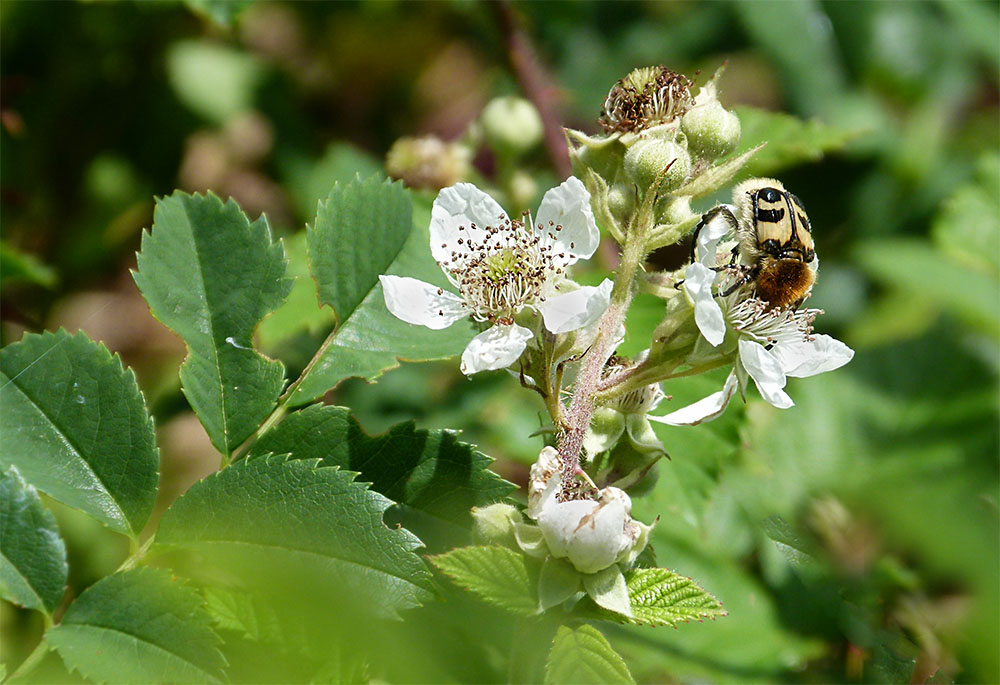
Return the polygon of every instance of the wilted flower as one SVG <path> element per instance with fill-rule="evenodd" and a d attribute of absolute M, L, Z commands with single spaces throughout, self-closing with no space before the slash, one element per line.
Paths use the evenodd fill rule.
<path fill-rule="evenodd" d="M 668 122 L 682 116 L 691 107 L 693 100 L 690 92 L 691 80 L 661 65 L 635 69 L 613 86 L 605 100 L 600 122 L 606 132 L 631 132 Z"/>
<path fill-rule="evenodd" d="M 435 136 L 403 137 L 395 141 L 386 156 L 386 170 L 392 178 L 401 179 L 409 188 L 427 188 L 437 190 L 452 185 L 469 174 L 471 166 L 471 153 L 466 147 L 456 143 L 449 143 Z"/>
<path fill-rule="evenodd" d="M 548 331 L 563 334 L 595 323 L 608 306 L 612 284 L 608 279 L 598 286 L 581 287 L 566 278 L 565 269 L 580 259 L 590 258 L 599 244 L 599 234 L 590 206 L 590 195 L 579 180 L 573 177 L 545 194 L 533 225 L 529 214 L 525 222 L 510 219 L 493 199 L 471 184 L 461 183 L 441 191 L 433 205 L 430 233 L 432 254 L 452 284 L 460 291 L 456 294 L 410 277 L 380 276 L 388 309 L 401 320 L 439 330 L 467 316 L 492 325 L 470 341 L 462 356 L 462 371 L 466 374 L 507 367 L 519 358 L 534 332 L 515 323 L 515 317 L 526 308 L 539 312 Z"/>

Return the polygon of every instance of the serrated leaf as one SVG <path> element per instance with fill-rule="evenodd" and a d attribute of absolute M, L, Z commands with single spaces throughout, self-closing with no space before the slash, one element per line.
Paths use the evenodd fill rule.
<path fill-rule="evenodd" d="M 65 545 L 61 538 L 53 515 L 43 505 L 35 489 L 21 477 L 14 466 L 0 473 L 0 596 L 24 607 L 51 613 L 59 604 L 64 594 L 68 570 Z"/>
<path fill-rule="evenodd" d="M 713 192 L 729 182 L 767 145 L 765 140 L 740 154 L 726 161 L 709 168 L 699 174 L 689 182 L 677 190 L 672 194 L 698 198 Z M 695 223 L 699 220 L 698 216 L 693 218 Z"/>
<path fill-rule="evenodd" d="M 284 455 L 243 460 L 195 484 L 164 514 L 156 539 L 156 546 L 193 551 L 206 561 L 195 571 L 210 574 L 221 568 L 238 575 L 242 581 L 279 591 L 290 588 L 300 595 L 323 591 L 360 601 L 369 613 L 390 617 L 429 598 L 429 573 L 414 551 L 421 542 L 406 529 L 389 529 L 383 524 L 382 514 L 393 503 L 355 480 L 355 474 L 332 467 L 318 467 L 314 460 L 290 460 Z"/>
<path fill-rule="evenodd" d="M 72 336 L 62 329 L 56 333 L 31 334 L 0 351 L 0 431 L 4 436 L 0 450 L 0 468 L 15 465 L 26 481 L 53 498 L 89 514 L 112 529 L 134 537 L 142 529 L 152 509 L 157 492 L 159 460 L 152 423 L 133 372 L 122 367 L 121 360 L 101 344 L 89 340 L 82 332 Z"/>
<path fill-rule="evenodd" d="M 400 182 L 391 183 L 374 176 L 364 181 L 358 179 L 345 186 L 337 185 L 320 207 L 308 239 L 313 274 L 317 281 L 321 301 L 332 306 L 337 316 L 337 328 L 324 344 L 314 364 L 306 371 L 290 397 L 290 405 L 300 405 L 317 398 L 346 378 L 355 376 L 371 380 L 399 364 L 397 360 L 423 361 L 446 358 L 459 354 L 475 333 L 469 321 L 461 321 L 444 330 L 436 331 L 403 322 L 387 310 L 378 276 L 385 273 L 412 277 L 441 285 L 447 285 L 442 273 L 430 256 L 429 231 L 422 220 L 418 229 L 413 223 L 409 196 Z"/>
<path fill-rule="evenodd" d="M 360 473 L 362 479 L 371 483 L 372 488 L 404 508 L 405 523 L 419 534 L 433 522 L 450 535 L 463 535 L 471 526 L 471 507 L 492 504 L 507 495 L 516 487 L 487 469 L 492 460 L 469 445 L 458 441 L 455 433 L 444 430 L 417 430 L 412 421 L 397 425 L 384 435 L 369 437 L 347 408 L 315 405 L 290 415 L 253 445 L 249 455 L 290 453 L 294 459 L 320 459 L 325 466 L 337 466 Z M 405 517 L 407 511 L 418 512 L 420 517 Z"/>
<path fill-rule="evenodd" d="M 221 642 L 213 630 L 199 594 L 161 569 L 137 569 L 106 577 L 89 588 L 70 606 L 60 624 L 46 632 L 45 639 L 59 654 L 70 669 L 75 669 L 91 681 L 121 683 L 182 682 L 220 682 L 226 662 L 217 647 Z"/>
<path fill-rule="evenodd" d="M 382 164 L 369 153 L 346 142 L 335 141 L 329 144 L 320 158 L 316 159 L 294 151 L 275 150 L 275 157 L 283 187 L 287 189 L 299 213 L 307 218 L 315 216 L 317 203 L 325 199 L 336 183 L 349 184 L 357 175 L 365 178 L 380 171 Z"/>
<path fill-rule="evenodd" d="M 663 568 L 635 569 L 627 578 L 627 587 L 633 615 L 628 622 L 653 626 L 666 625 L 676 627 L 677 623 L 728 615 L 720 602 L 691 579 Z M 608 612 L 607 617 L 613 620 L 621 620 L 621 616 Z"/>
<path fill-rule="evenodd" d="M 574 629 L 567 626 L 560 626 L 556 634 L 546 665 L 545 680 L 546 685 L 576 685 L 622 683 L 635 683 L 625 662 L 598 630 L 587 624 Z"/>
<path fill-rule="evenodd" d="M 177 333 L 187 343 L 189 354 L 179 372 L 184 392 L 217 449 L 227 454 L 245 440 L 270 413 L 284 384 L 282 363 L 267 359 L 252 348 L 252 335 L 260 320 L 284 301 L 293 282 L 285 277 L 286 266 L 281 244 L 272 240 L 267 220 L 263 216 L 251 223 L 232 198 L 224 204 L 216 195 L 192 195 L 176 192 L 169 197 L 157 200 L 152 231 L 144 234 L 134 277 L 154 316 Z"/>
<path fill-rule="evenodd" d="M 278 641 L 282 636 L 280 620 L 276 612 L 261 598 L 253 593 L 229 590 L 225 588 L 210 586 L 203 589 L 206 610 L 210 616 L 213 623 L 218 629 L 237 632 L 254 641 Z"/>
<path fill-rule="evenodd" d="M 734 109 L 740 120 L 742 133 L 740 148 L 745 149 L 768 143 L 748 163 L 746 169 L 749 176 L 767 176 L 796 165 L 820 160 L 825 154 L 842 149 L 852 140 L 860 135 L 861 131 L 846 130 L 826 125 L 817 119 L 803 120 L 788 114 L 767 111 L 745 106 L 739 106 Z"/>
<path fill-rule="evenodd" d="M 535 615 L 539 609 L 535 590 L 536 581 L 529 572 L 524 556 L 506 547 L 494 546 L 473 546 L 456 549 L 430 558 L 431 563 L 460 586 L 470 591 L 486 602 L 522 615 Z"/>

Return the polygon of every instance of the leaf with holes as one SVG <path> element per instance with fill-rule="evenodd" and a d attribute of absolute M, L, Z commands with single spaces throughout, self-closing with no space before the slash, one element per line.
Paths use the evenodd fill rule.
<path fill-rule="evenodd" d="M 35 488 L 25 482 L 14 466 L 5 471 L 0 471 L 0 596 L 27 608 L 50 612 L 58 606 L 64 594 L 68 570 L 65 545 L 60 536 L 53 515 L 43 506 Z"/>
<path fill-rule="evenodd" d="M 315 221 L 309 229 L 308 242 L 312 272 L 317 282 L 320 300 L 333 308 L 337 318 L 337 328 L 325 342 L 315 362 L 306 371 L 289 400 L 292 405 L 304 404 L 319 397 L 345 379 L 354 376 L 371 380 L 399 364 L 397 360 L 422 361 L 447 358 L 459 354 L 475 333 L 469 321 L 458 321 L 446 330 L 435 331 L 401 321 L 387 310 L 378 276 L 385 273 L 413 277 L 446 287 L 447 281 L 431 256 L 429 248 L 429 218 L 420 217 L 418 227 L 414 225 L 410 197 L 399 182 L 391 183 L 374 176 L 363 181 L 358 179 L 346 185 L 337 185 L 320 205 Z"/>
<path fill-rule="evenodd" d="M 196 552 L 198 561 L 191 573 L 212 578 L 220 572 L 237 578 L 239 583 L 269 592 L 312 597 L 315 603 L 320 593 L 334 595 L 344 601 L 355 601 L 362 612 L 391 618 L 401 610 L 419 605 L 430 597 L 429 572 L 414 551 L 421 542 L 406 529 L 390 529 L 383 523 L 382 514 L 393 503 L 354 479 L 356 474 L 333 467 L 318 467 L 316 460 L 291 460 L 284 456 L 267 456 L 241 461 L 192 486 L 163 516 L 154 547 Z"/>
<path fill-rule="evenodd" d="M 506 547 L 494 546 L 473 546 L 456 549 L 447 553 L 430 557 L 431 563 L 460 586 L 470 591 L 486 602 L 522 615 L 533 615 L 538 613 L 538 602 L 535 590 L 537 579 L 529 570 L 524 556 Z"/>
<path fill-rule="evenodd" d="M 271 412 L 285 383 L 282 363 L 268 359 L 253 349 L 252 336 L 260 320 L 283 302 L 293 284 L 286 276 L 286 264 L 281 244 L 273 241 L 267 221 L 263 216 L 252 223 L 232 199 L 224 204 L 216 195 L 193 195 L 178 192 L 157 200 L 152 231 L 144 234 L 133 277 L 155 316 L 186 342 L 189 354 L 179 372 L 184 392 L 217 449 L 227 454 L 245 440 Z"/>
<path fill-rule="evenodd" d="M 419 534 L 426 543 L 428 535 L 450 541 L 452 546 L 464 542 L 472 523 L 470 511 L 473 506 L 484 506 L 500 500 L 516 487 L 487 469 L 492 460 L 469 445 L 458 441 L 454 432 L 443 430 L 416 430 L 412 422 L 397 425 L 385 434 L 374 437 L 368 436 L 347 408 L 315 405 L 290 415 L 253 445 L 250 455 L 290 453 L 294 459 L 320 459 L 325 466 L 336 466 L 355 471 L 377 491 L 397 503 L 404 524 Z"/>
<path fill-rule="evenodd" d="M 621 655 L 617 654 L 601 633 L 590 625 L 582 625 L 575 629 L 567 626 L 560 626 L 557 632 L 547 661 L 544 681 L 546 685 L 574 685 L 624 683 L 635 683 Z"/>
<path fill-rule="evenodd" d="M 159 459 L 151 420 L 132 371 L 124 369 L 119 358 L 81 333 L 71 335 L 62 329 L 55 333 L 31 334 L 0 351 L 0 431 L 4 436 L 0 449 L 0 468 L 15 465 L 26 481 L 57 500 L 81 510 L 117 531 L 134 537 L 141 531 L 152 509 L 157 492 Z"/>
<path fill-rule="evenodd" d="M 61 656 L 68 668 L 77 670 L 87 679 L 100 682 L 129 683 L 173 682 L 219 682 L 223 677 L 224 658 L 217 647 L 221 642 L 213 630 L 199 594 L 162 569 L 137 569 L 106 577 L 87 589 L 68 609 L 61 622 L 46 633 L 45 639 Z"/>

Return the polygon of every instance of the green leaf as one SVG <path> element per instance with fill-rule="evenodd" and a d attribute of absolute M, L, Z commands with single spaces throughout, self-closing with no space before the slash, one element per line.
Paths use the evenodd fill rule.
<path fill-rule="evenodd" d="M 494 546 L 473 546 L 456 549 L 450 552 L 429 558 L 432 564 L 449 577 L 458 585 L 470 591 L 486 602 L 519 614 L 533 615 L 538 612 L 538 603 L 535 590 L 537 582 L 529 573 L 524 556 L 506 547 Z"/>
<path fill-rule="evenodd" d="M 214 195 L 190 195 L 176 191 L 172 196 L 157 200 L 152 233 L 144 233 L 134 278 L 155 317 L 176 332 L 187 343 L 189 354 L 180 371 L 183 390 L 217 449 L 227 454 L 245 440 L 270 413 L 284 384 L 282 363 L 268 360 L 252 348 L 252 335 L 259 321 L 283 302 L 293 282 L 285 277 L 286 265 L 281 244 L 273 242 L 265 216 L 251 223 L 233 200 L 224 203 Z"/>
<path fill-rule="evenodd" d="M 317 398 L 346 378 L 356 376 L 371 380 L 397 365 L 399 359 L 418 361 L 447 358 L 459 354 L 474 334 L 470 321 L 457 322 L 446 330 L 436 331 L 402 322 L 387 310 L 378 276 L 384 273 L 413 277 L 443 286 L 449 285 L 429 253 L 429 229 L 421 219 L 421 229 L 414 228 L 409 196 L 400 182 L 381 181 L 376 175 L 362 182 L 359 178 L 345 186 L 337 185 L 322 204 L 308 237 L 312 271 L 317 281 L 321 301 L 332 306 L 337 316 L 338 327 L 324 344 L 315 363 L 305 373 L 290 398 L 291 405 L 303 404 Z"/>
<path fill-rule="evenodd" d="M 325 150 L 322 157 L 317 160 L 297 152 L 284 151 L 279 147 L 274 154 L 284 188 L 288 190 L 300 214 L 306 217 L 315 217 L 317 203 L 325 199 L 336 184 L 348 184 L 357 176 L 364 178 L 381 171 L 381 163 L 370 154 L 346 142 L 332 142 Z"/>
<path fill-rule="evenodd" d="M 458 441 L 455 432 L 443 430 L 416 430 L 412 421 L 397 425 L 385 434 L 374 437 L 367 435 L 347 408 L 315 405 L 290 415 L 253 445 L 249 455 L 290 453 L 293 459 L 319 459 L 324 466 L 338 466 L 356 472 L 375 490 L 407 510 L 421 514 L 405 518 L 406 525 L 419 534 L 432 522 L 454 536 L 456 526 L 463 537 L 471 527 L 471 507 L 492 504 L 507 495 L 516 487 L 487 469 L 492 460 L 469 445 Z"/>
<path fill-rule="evenodd" d="M 680 622 L 727 615 L 720 602 L 690 579 L 663 568 L 635 569 L 627 578 L 627 587 L 633 615 L 629 622 L 653 626 L 668 625 L 675 627 Z M 609 612 L 607 617 L 619 620 L 623 617 Z"/>
<path fill-rule="evenodd" d="M 1000 155 L 994 152 L 982 155 L 978 161 L 978 181 L 960 186 L 942 204 L 932 226 L 932 235 L 939 248 L 957 262 L 996 278 L 1000 270 L 1000 180 Z"/>
<path fill-rule="evenodd" d="M 87 589 L 68 609 L 60 624 L 49 630 L 44 637 L 56 650 L 70 669 L 75 669 L 91 681 L 122 683 L 178 682 L 219 682 L 223 677 L 224 659 L 218 649 L 220 640 L 213 630 L 199 594 L 176 579 L 168 572 L 156 569 L 137 569 L 106 577 Z"/>
<path fill-rule="evenodd" d="M 152 423 L 133 372 L 122 368 L 121 360 L 101 344 L 89 340 L 82 332 L 72 336 L 62 329 L 56 333 L 31 334 L 0 351 L 0 431 L 4 436 L 0 452 L 0 468 L 14 464 L 26 481 L 56 499 L 89 514 L 116 531 L 135 537 L 141 531 L 151 512 L 157 491 L 159 458 Z"/>
<path fill-rule="evenodd" d="M 156 546 L 197 552 L 204 561 L 193 572 L 212 574 L 222 568 L 239 575 L 241 580 L 280 592 L 289 589 L 300 596 L 323 592 L 358 600 L 369 613 L 390 617 L 429 598 L 429 573 L 414 551 L 421 542 L 406 529 L 390 529 L 383 524 L 382 514 L 392 503 L 363 484 L 354 482 L 355 474 L 332 467 L 318 468 L 314 460 L 290 460 L 285 456 L 270 456 L 241 461 L 192 486 L 164 515 L 156 539 Z"/>
<path fill-rule="evenodd" d="M 573 685 L 623 683 L 635 683 L 625 662 L 598 630 L 588 625 L 582 625 L 575 629 L 560 625 L 547 661 L 544 682 L 548 685 Z"/>
<path fill-rule="evenodd" d="M 5 471 L 0 471 L 0 596 L 24 607 L 50 613 L 58 606 L 64 594 L 68 570 L 65 545 L 61 538 L 53 515 L 43 506 L 35 488 L 25 482 L 14 466 Z"/>
<path fill-rule="evenodd" d="M 263 320 L 257 330 L 257 339 L 262 349 L 269 352 L 275 350 L 281 343 L 298 334 L 304 332 L 315 334 L 329 330 L 334 322 L 333 312 L 329 308 L 323 307 L 317 301 L 315 284 L 310 274 L 306 244 L 306 233 L 303 231 L 282 241 L 288 261 L 287 275 L 293 279 L 294 283 L 285 302 Z"/>
<path fill-rule="evenodd" d="M 194 11 L 222 27 L 232 27 L 239 15 L 253 4 L 256 0 L 185 0 L 185 4 Z"/>
<path fill-rule="evenodd" d="M 766 140 L 761 142 L 742 153 L 703 171 L 689 182 L 677 190 L 673 194 L 678 196 L 682 195 L 694 198 L 699 198 L 715 191 L 733 179 L 761 150 L 766 148 Z M 698 221 L 701 217 L 695 217 L 694 222 Z"/>
<path fill-rule="evenodd" d="M 734 110 L 740 118 L 742 132 L 740 148 L 745 150 L 755 148 L 764 142 L 768 144 L 753 156 L 746 167 L 749 176 L 767 176 L 801 163 L 818 161 L 827 153 L 842 149 L 862 132 L 831 127 L 817 119 L 803 120 L 788 114 L 767 111 L 745 106 L 738 106 Z"/>
<path fill-rule="evenodd" d="M 223 125 L 232 118 L 251 109 L 255 101 L 257 90 L 266 75 L 264 62 L 254 54 L 219 41 L 207 40 L 183 40 L 172 43 L 166 55 L 166 67 L 168 79 L 179 100 L 204 119 L 219 126 Z M 201 0 L 203 6 L 222 4 L 216 1 Z"/>
<path fill-rule="evenodd" d="M 0 287 L 6 288 L 10 283 L 25 282 L 50 288 L 59 280 L 55 270 L 41 262 L 33 255 L 19 251 L 5 241 L 0 241 Z"/>

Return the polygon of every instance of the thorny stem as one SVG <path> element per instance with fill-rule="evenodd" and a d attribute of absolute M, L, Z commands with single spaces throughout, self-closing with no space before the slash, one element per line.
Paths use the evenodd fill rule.
<path fill-rule="evenodd" d="M 597 338 L 586 355 L 575 386 L 575 391 L 566 415 L 567 427 L 561 435 L 557 448 L 560 455 L 562 468 L 561 476 L 564 492 L 570 488 L 579 470 L 580 453 L 584 436 L 588 428 L 595 408 L 595 395 L 601 380 L 604 367 L 612 353 L 617 332 L 623 323 L 634 293 L 633 285 L 645 255 L 644 240 L 650 221 L 652 198 L 647 198 L 634 221 L 625 243 L 621 260 L 610 299 L 610 305 L 598 323 Z"/>
<path fill-rule="evenodd" d="M 556 109 L 556 96 L 558 90 L 548 77 L 542 64 L 530 40 L 523 29 L 515 9 L 510 2 L 503 0 L 493 5 L 503 31 L 509 57 L 515 75 L 522 90 L 538 111 L 543 123 L 544 139 L 546 150 L 560 178 L 567 178 L 572 172 L 560 117 Z"/>

